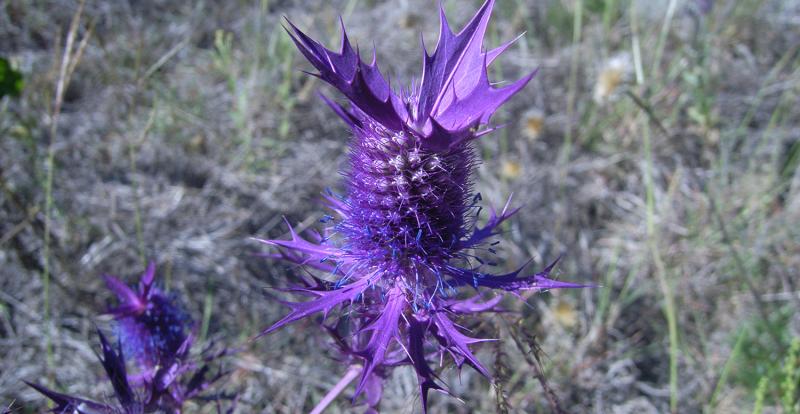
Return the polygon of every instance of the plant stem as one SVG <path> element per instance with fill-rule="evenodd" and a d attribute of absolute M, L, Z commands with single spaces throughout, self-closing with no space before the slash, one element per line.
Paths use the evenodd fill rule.
<path fill-rule="evenodd" d="M 52 272 L 51 263 L 51 235 L 53 200 L 53 187 L 55 163 L 55 143 L 63 98 L 71 76 L 87 43 L 88 35 L 80 42 L 77 53 L 73 54 L 74 46 L 85 1 L 81 1 L 71 21 L 61 59 L 50 123 L 49 139 L 45 164 L 46 174 L 44 186 L 45 195 L 44 222 L 44 240 L 43 253 L 44 257 L 42 281 L 43 285 L 43 320 L 46 326 L 50 321 L 50 280 Z M 51 327 L 45 327 L 46 369 L 52 365 L 52 358 Z"/>
<path fill-rule="evenodd" d="M 653 157 L 650 137 L 651 133 L 649 123 L 643 122 L 643 130 L 645 165 L 646 213 L 646 224 L 648 244 L 653 260 L 657 279 L 664 298 L 664 312 L 667 322 L 669 342 L 669 379 L 670 401 L 670 413 L 678 413 L 678 353 L 679 347 L 678 338 L 677 315 L 673 291 L 668 279 L 665 265 L 662 259 L 658 245 L 658 238 L 655 220 L 655 207 L 653 173 Z"/>
<path fill-rule="evenodd" d="M 578 66 L 580 62 L 580 43 L 582 35 L 582 22 L 583 0 L 578 0 L 575 4 L 575 9 L 573 19 L 573 25 L 572 50 L 570 71 L 568 83 L 567 114 L 568 123 L 566 129 L 565 141 L 560 156 L 560 164 L 565 164 L 569 159 L 572 148 L 573 134 L 573 123 L 576 109 L 577 87 Z"/>
<path fill-rule="evenodd" d="M 352 365 L 345 374 L 323 398 L 312 410 L 309 414 L 321 414 L 333 400 L 335 400 L 342 392 L 358 375 L 361 370 L 361 367 L 357 365 Z"/>

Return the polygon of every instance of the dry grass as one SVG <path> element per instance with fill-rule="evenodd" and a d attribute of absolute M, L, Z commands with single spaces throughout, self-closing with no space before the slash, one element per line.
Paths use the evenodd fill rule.
<path fill-rule="evenodd" d="M 492 44 L 528 31 L 489 74 L 496 79 L 515 79 L 535 66 L 541 69 L 534 82 L 494 118 L 508 127 L 482 140 L 478 188 L 486 203 L 499 205 L 511 191 L 523 209 L 509 225 L 501 256 L 508 269 L 533 257 L 536 268 L 565 252 L 558 273 L 564 279 L 601 284 L 601 288 L 543 294 L 507 304 L 520 312 L 495 317 L 472 328 L 505 338 L 500 348 L 485 346 L 477 355 L 503 373 L 503 385 L 496 389 L 474 372 L 445 370 L 444 378 L 464 401 L 433 395 L 431 412 L 547 412 L 555 395 L 566 412 L 751 412 L 758 399 L 765 409 L 782 410 L 781 362 L 800 329 L 800 172 L 800 6 L 781 0 L 717 1 L 707 16 L 699 12 L 702 1 L 584 0 L 498 0 L 487 41 Z M 20 381 L 36 380 L 62 391 L 103 398 L 96 385 L 102 376 L 94 352 L 94 325 L 108 326 L 100 315 L 110 300 L 98 276 L 109 272 L 133 281 L 149 258 L 157 261 L 166 286 L 181 295 L 209 338 L 246 349 L 225 363 L 233 370 L 225 388 L 240 395 L 239 412 L 305 412 L 321 399 L 346 371 L 326 357 L 324 340 L 309 323 L 299 323 L 251 344 L 245 340 L 285 312 L 264 288 L 283 284 L 294 269 L 256 257 L 260 249 L 249 237 L 281 237 L 286 230 L 280 218 L 313 227 L 324 212 L 315 200 L 326 187 L 339 188 L 348 132 L 312 93 L 322 85 L 296 70 L 307 67 L 278 24 L 282 14 L 334 45 L 339 12 L 361 46 L 376 44 L 383 69 L 395 79 L 408 80 L 419 71 L 418 32 L 433 43 L 438 23 L 429 1 L 241 2 L 88 2 L 74 30 L 69 29 L 79 1 L 51 0 L 34 7 L 24 0 L 10 0 L 0 4 L 0 54 L 15 63 L 26 77 L 23 97 L 0 99 L 0 405 L 14 400 L 28 412 L 40 411 L 43 400 Z M 413 372 L 401 369 L 393 375 L 383 403 L 384 412 L 411 413 L 419 409 Z M 477 5 L 445 1 L 448 13 L 461 25 Z M 328 412 L 351 412 L 347 398 L 339 398 Z"/>

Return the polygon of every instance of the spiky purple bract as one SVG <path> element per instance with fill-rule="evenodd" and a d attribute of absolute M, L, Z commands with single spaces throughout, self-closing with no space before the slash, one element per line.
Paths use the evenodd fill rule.
<path fill-rule="evenodd" d="M 117 400 L 119 404 L 101 403 L 56 392 L 38 384 L 25 382 L 57 405 L 50 412 L 61 414 L 71 413 L 80 414 L 139 414 L 152 411 L 145 411 L 145 405 L 135 393 L 128 380 L 124 356 L 121 348 L 118 344 L 116 351 L 111 345 L 103 334 L 98 330 L 101 346 L 100 360 L 114 391 Z"/>
<path fill-rule="evenodd" d="M 488 288 L 511 293 L 583 286 L 552 280 L 549 275 L 554 263 L 538 274 L 521 275 L 521 269 L 501 276 L 484 272 L 482 262 L 472 254 L 496 235 L 498 226 L 516 212 L 505 207 L 499 215 L 493 209 L 486 225 L 477 227 L 474 219 L 480 197 L 473 193 L 471 175 L 477 162 L 472 141 L 492 130 L 488 123 L 494 111 L 527 84 L 533 73 L 507 86 L 495 89 L 488 81 L 487 66 L 512 43 L 484 52 L 482 44 L 494 0 L 488 0 L 459 34 L 452 33 L 442 9 L 440 38 L 433 54 L 424 53 L 422 81 L 403 92 L 395 92 L 381 74 L 374 56 L 370 64 L 363 62 L 343 31 L 340 53 L 325 48 L 290 23 L 287 31 L 301 52 L 320 73 L 313 74 L 338 89 L 351 103 L 348 109 L 324 97 L 325 102 L 350 126 L 354 134 L 351 144 L 346 197 L 326 196 L 329 205 L 339 216 L 324 236 L 314 235 L 312 240 L 303 239 L 290 227 L 291 240 L 261 240 L 267 244 L 281 247 L 280 258 L 332 274 L 331 283 L 315 277 L 305 280 L 305 285 L 288 291 L 311 297 L 310 301 L 286 303 L 293 311 L 261 333 L 265 335 L 287 324 L 322 311 L 326 316 L 335 309 L 348 308 L 345 329 L 341 319 L 326 328 L 335 338 L 346 363 L 363 365 L 354 399 L 364 392 L 369 406 L 376 409 L 383 377 L 393 366 L 409 364 L 416 370 L 424 411 L 429 389 L 446 390 L 426 361 L 433 354 L 450 354 L 458 368 L 467 364 L 489 378 L 489 372 L 474 355 L 470 346 L 484 340 L 464 335 L 449 316 L 496 310 L 500 298 L 483 299 L 479 294 L 466 299 L 457 299 L 457 287 Z"/>

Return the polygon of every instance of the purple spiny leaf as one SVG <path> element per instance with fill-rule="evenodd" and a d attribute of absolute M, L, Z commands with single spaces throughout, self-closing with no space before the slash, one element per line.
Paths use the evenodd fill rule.
<path fill-rule="evenodd" d="M 459 368 L 466 362 L 487 378 L 492 378 L 488 371 L 472 353 L 469 348 L 470 345 L 481 342 L 491 341 L 494 339 L 481 339 L 468 337 L 460 332 L 452 321 L 442 312 L 437 312 L 432 315 L 435 335 L 444 349 L 451 353 L 455 360 Z"/>
<path fill-rule="evenodd" d="M 359 350 L 358 354 L 364 358 L 365 364 L 360 382 L 356 388 L 354 399 L 363 391 L 369 377 L 373 372 L 375 368 L 383 364 L 388 349 L 393 341 L 397 339 L 399 334 L 398 328 L 399 320 L 404 310 L 408 305 L 403 291 L 398 287 L 394 287 L 387 292 L 386 304 L 381 315 L 370 325 L 363 329 L 372 333 L 369 341 L 363 350 Z"/>
<path fill-rule="evenodd" d="M 476 313 L 498 311 L 497 307 L 504 297 L 502 295 L 498 295 L 485 301 L 481 294 L 477 294 L 465 300 L 450 300 L 446 301 L 445 308 L 456 314 L 471 314 Z"/>
<path fill-rule="evenodd" d="M 114 350 L 100 330 L 97 330 L 101 343 L 102 356 L 100 360 L 114 389 L 117 398 L 123 407 L 130 407 L 138 405 L 133 391 L 129 383 L 122 351 L 121 347 L 118 343 L 118 352 Z"/>
<path fill-rule="evenodd" d="M 580 288 L 593 287 L 593 285 L 578 284 L 560 281 L 549 278 L 550 272 L 559 259 L 557 259 L 542 271 L 529 276 L 518 276 L 522 269 L 521 267 L 515 271 L 501 275 L 494 275 L 473 270 L 450 267 L 447 270 L 448 274 L 453 277 L 452 285 L 469 285 L 475 288 L 484 287 L 514 292 L 530 290 L 541 291 L 552 289 L 575 288 Z"/>
<path fill-rule="evenodd" d="M 421 320 L 413 316 L 409 323 L 409 357 L 417 375 L 419 388 L 423 410 L 427 414 L 428 398 L 428 393 L 431 389 L 438 390 L 444 390 L 436 381 L 437 377 L 428 364 L 426 358 L 424 346 L 425 338 L 429 329 L 430 323 L 430 319 Z"/>
<path fill-rule="evenodd" d="M 460 243 L 462 248 L 472 248 L 484 242 L 489 238 L 498 234 L 495 230 L 498 227 L 505 221 L 518 212 L 520 207 L 509 210 L 509 208 L 512 198 L 510 195 L 499 216 L 497 214 L 494 208 L 489 207 L 490 215 L 486 224 L 482 227 L 476 226 L 469 238 Z"/>
<path fill-rule="evenodd" d="M 259 337 L 270 333 L 282 327 L 287 324 L 319 312 L 329 312 L 332 308 L 345 302 L 351 302 L 365 290 L 368 288 L 371 278 L 364 278 L 352 283 L 344 286 L 338 289 L 329 291 L 310 291 L 319 298 L 306 302 L 286 302 L 284 303 L 292 308 L 292 312 L 259 334 Z"/>
<path fill-rule="evenodd" d="M 55 413 L 100 414 L 117 414 L 120 412 L 113 407 L 103 404 L 80 398 L 56 392 L 40 385 L 26 381 L 23 381 L 29 386 L 55 403 L 56 406 L 49 411 Z"/>

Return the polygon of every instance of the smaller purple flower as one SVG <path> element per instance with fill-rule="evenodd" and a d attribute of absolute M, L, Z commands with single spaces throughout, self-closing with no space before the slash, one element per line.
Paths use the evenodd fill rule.
<path fill-rule="evenodd" d="M 116 332 L 127 354 L 136 360 L 139 370 L 138 376 L 144 380 L 150 380 L 158 367 L 163 366 L 175 359 L 181 349 L 189 339 L 192 321 L 174 295 L 168 295 L 154 286 L 155 266 L 152 262 L 142 276 L 137 290 L 132 289 L 113 276 L 104 276 L 108 288 L 116 294 L 120 302 L 119 306 L 112 308 L 109 312 L 117 321 Z"/>
<path fill-rule="evenodd" d="M 128 376 L 128 380 L 147 389 L 147 393 L 150 397 L 149 406 L 160 407 L 170 407 L 178 411 L 185 401 L 196 396 L 212 383 L 223 376 L 222 372 L 212 375 L 210 381 L 205 379 L 211 367 L 205 363 L 199 370 L 197 364 L 189 359 L 189 353 L 194 341 L 192 320 L 180 304 L 177 297 L 165 293 L 154 285 L 155 273 L 155 264 L 151 263 L 140 279 L 138 290 L 134 290 L 113 276 L 104 276 L 108 288 L 118 296 L 120 304 L 108 312 L 116 319 L 116 330 L 123 349 L 133 357 L 138 366 L 138 373 Z M 205 362 L 210 362 L 223 354 L 205 357 Z"/>
<path fill-rule="evenodd" d="M 118 405 L 107 404 L 59 393 L 34 383 L 25 382 L 57 404 L 51 412 L 62 413 L 98 414 L 180 413 L 186 401 L 196 398 L 224 375 L 221 370 L 212 373 L 211 363 L 227 353 L 227 349 L 212 354 L 204 350 L 201 362 L 190 359 L 190 351 L 194 341 L 191 318 L 179 304 L 177 298 L 166 294 L 154 286 L 155 266 L 152 262 L 142 276 L 137 291 L 131 288 L 113 276 L 104 276 L 108 287 L 119 297 L 120 305 L 108 311 L 115 319 L 115 331 L 118 337 L 117 350 L 112 347 L 102 332 L 98 330 L 102 354 L 100 358 L 117 397 Z M 126 355 L 131 357 L 138 372 L 129 375 L 126 367 Z"/>

